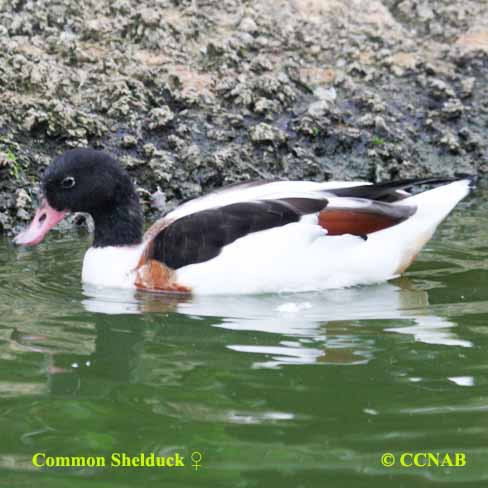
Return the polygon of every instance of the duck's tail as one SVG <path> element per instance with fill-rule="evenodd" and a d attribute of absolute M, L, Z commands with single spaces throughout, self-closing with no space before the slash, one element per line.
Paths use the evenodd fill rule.
<path fill-rule="evenodd" d="M 408 197 L 393 204 L 400 206 L 405 205 L 417 207 L 415 213 L 403 223 L 397 226 L 399 231 L 401 231 L 401 239 L 403 240 L 401 261 L 396 274 L 402 273 L 408 268 L 422 248 L 431 238 L 437 227 L 463 198 L 467 196 L 474 183 L 474 178 L 467 177 L 448 184 Z"/>

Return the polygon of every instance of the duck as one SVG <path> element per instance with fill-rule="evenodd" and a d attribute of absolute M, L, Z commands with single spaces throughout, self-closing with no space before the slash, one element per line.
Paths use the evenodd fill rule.
<path fill-rule="evenodd" d="M 374 184 L 367 181 L 306 181 L 254 180 L 230 185 L 184 203 L 164 215 L 145 232 L 142 208 L 132 179 L 116 159 L 104 151 L 87 148 L 75 148 L 65 152 L 51 162 L 41 178 L 42 201 L 29 226 L 14 238 L 14 243 L 20 246 L 38 245 L 50 230 L 71 212 L 90 213 L 94 223 L 93 243 L 84 256 L 81 277 L 83 282 L 97 287 L 128 288 L 152 292 L 190 294 L 253 294 L 312 291 L 372 284 L 390 280 L 405 272 L 445 218 L 473 187 L 473 177 L 408 179 Z M 427 190 L 412 194 L 411 189 L 419 185 L 429 185 Z"/>

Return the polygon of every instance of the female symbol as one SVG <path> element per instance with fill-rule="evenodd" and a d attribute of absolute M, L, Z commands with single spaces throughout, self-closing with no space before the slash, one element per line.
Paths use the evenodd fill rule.
<path fill-rule="evenodd" d="M 191 455 L 191 459 L 194 464 L 191 465 L 195 468 L 195 471 L 197 471 L 200 466 L 200 462 L 202 459 L 202 455 L 200 452 L 196 451 L 193 451 Z"/>

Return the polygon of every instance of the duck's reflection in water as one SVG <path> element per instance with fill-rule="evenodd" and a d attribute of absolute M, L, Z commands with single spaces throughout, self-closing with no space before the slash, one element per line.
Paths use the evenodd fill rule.
<path fill-rule="evenodd" d="M 312 293 L 251 296 L 194 296 L 163 295 L 85 287 L 80 310 L 68 317 L 62 312 L 49 320 L 15 329 L 11 336 L 11 348 L 38 352 L 45 355 L 49 390 L 57 394 L 103 395 L 108 381 L 116 384 L 125 383 L 166 382 L 175 381 L 187 372 L 213 361 L 223 364 L 231 361 L 245 368 L 279 368 L 285 365 L 301 364 L 359 365 L 388 354 L 392 347 L 407 354 L 413 348 L 412 341 L 445 346 L 470 347 L 471 343 L 459 336 L 456 324 L 435 313 L 436 308 L 429 305 L 427 291 L 414 288 L 408 278 L 380 285 Z"/>
<path fill-rule="evenodd" d="M 324 363 L 345 364 L 358 364 L 366 362 L 373 357 L 375 348 L 374 334 L 363 333 L 365 329 L 379 334 L 384 331 L 410 335 L 419 342 L 452 346 L 471 347 L 470 342 L 457 336 L 455 324 L 443 317 L 434 315 L 429 305 L 427 292 L 414 288 L 408 278 L 373 286 L 331 290 L 313 293 L 264 295 L 256 296 L 196 296 L 151 294 L 138 292 L 104 289 L 85 286 L 83 305 L 87 311 L 105 314 L 176 313 L 188 317 L 213 319 L 212 326 L 230 330 L 273 334 L 277 340 L 250 344 L 228 343 L 227 347 L 232 350 L 256 355 L 255 367 L 277 367 L 284 364 Z M 266 355 L 266 361 L 258 360 Z"/>

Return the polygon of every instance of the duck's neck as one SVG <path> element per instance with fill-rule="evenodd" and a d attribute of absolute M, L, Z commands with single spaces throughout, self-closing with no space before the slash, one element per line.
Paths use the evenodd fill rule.
<path fill-rule="evenodd" d="M 119 246 L 128 246 L 140 244 L 143 238 L 143 217 L 142 210 L 138 201 L 135 197 L 126 204 L 105 208 L 92 213 L 94 221 L 95 227 L 93 247 Z"/>

